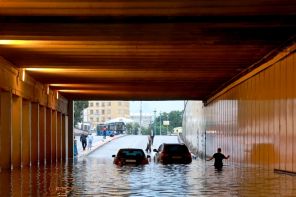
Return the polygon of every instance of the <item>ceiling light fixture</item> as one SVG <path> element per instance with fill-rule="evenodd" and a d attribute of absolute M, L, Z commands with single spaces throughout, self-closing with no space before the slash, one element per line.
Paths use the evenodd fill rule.
<path fill-rule="evenodd" d="M 26 73 L 25 74 L 25 69 L 26 68 L 22 69 L 22 81 L 24 82 L 25 81 L 25 77 Z"/>

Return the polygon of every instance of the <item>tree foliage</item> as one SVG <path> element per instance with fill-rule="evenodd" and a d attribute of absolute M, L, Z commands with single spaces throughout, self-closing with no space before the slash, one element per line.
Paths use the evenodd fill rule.
<path fill-rule="evenodd" d="M 155 127 L 155 135 L 159 135 L 161 134 L 163 135 L 171 133 L 175 127 L 182 127 L 182 111 L 172 111 L 169 113 L 165 113 L 167 112 L 162 113 L 160 116 L 156 117 L 156 118 L 155 122 L 151 125 L 153 130 L 154 130 Z M 165 126 L 163 125 L 163 121 L 169 121 L 169 126 Z"/>
<path fill-rule="evenodd" d="M 140 128 L 140 127 L 139 123 L 127 123 L 126 126 L 127 134 L 138 135 Z M 149 135 L 151 131 L 150 128 L 141 127 L 141 134 L 144 135 Z"/>
<path fill-rule="evenodd" d="M 131 123 L 127 123 L 126 125 L 126 129 L 128 134 L 133 134 L 134 135 L 138 134 L 139 129 L 140 127 L 139 123 L 133 123 L 135 122 Z"/>
<path fill-rule="evenodd" d="M 77 125 L 78 122 L 82 122 L 83 118 L 83 110 L 88 107 L 88 101 L 74 101 L 74 126 Z"/>

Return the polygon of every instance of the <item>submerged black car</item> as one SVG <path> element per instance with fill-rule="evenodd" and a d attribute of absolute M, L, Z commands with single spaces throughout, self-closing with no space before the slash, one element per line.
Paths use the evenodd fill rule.
<path fill-rule="evenodd" d="M 147 157 L 142 149 L 130 148 L 123 148 L 118 151 L 117 155 L 113 155 L 111 156 L 115 158 L 114 159 L 113 163 L 120 166 L 130 164 L 140 165 L 144 165 L 149 163 L 148 158 L 150 158 L 149 154 Z"/>
<path fill-rule="evenodd" d="M 175 144 L 169 143 L 164 143 L 160 145 L 158 149 L 154 149 L 153 151 L 156 152 L 154 159 L 154 161 L 164 164 L 170 164 L 174 163 L 179 164 L 188 164 L 192 162 L 192 157 L 190 152 L 185 144 L 181 144 L 173 143 Z"/>

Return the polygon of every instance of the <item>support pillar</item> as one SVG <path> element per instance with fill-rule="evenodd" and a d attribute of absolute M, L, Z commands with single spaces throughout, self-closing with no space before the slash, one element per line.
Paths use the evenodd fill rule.
<path fill-rule="evenodd" d="M 46 149 L 45 153 L 46 151 L 45 157 L 46 155 L 46 160 L 45 160 L 47 164 L 50 164 L 51 162 L 51 140 L 52 124 L 52 110 L 50 108 L 46 108 Z"/>
<path fill-rule="evenodd" d="M 74 145 L 73 142 L 74 144 L 73 127 L 73 120 L 74 122 L 73 115 L 73 100 L 69 100 L 68 103 L 68 114 L 67 119 L 68 117 L 67 126 L 68 129 L 67 132 L 68 145 L 67 143 L 68 149 L 68 158 L 72 158 L 74 157 L 73 152 Z"/>
<path fill-rule="evenodd" d="M 51 149 L 52 151 L 52 155 L 51 153 L 52 157 L 52 162 L 56 162 L 57 160 L 57 111 L 53 110 L 52 113 L 52 139 L 51 141 L 52 145 Z"/>
<path fill-rule="evenodd" d="M 61 130 L 62 134 L 62 140 L 61 144 L 62 148 L 61 146 L 62 152 L 62 160 L 65 160 L 66 156 L 66 122 L 65 115 L 62 114 L 62 124 L 61 122 L 62 132 Z"/>
<path fill-rule="evenodd" d="M 1 196 L 12 196 L 11 187 L 10 187 L 12 182 L 11 179 L 12 179 L 11 172 L 7 170 L 6 171 L 2 171 L 1 173 L 0 180 L 0 186 Z"/>
<path fill-rule="evenodd" d="M 46 144 L 45 140 L 46 130 L 46 107 L 42 106 L 39 106 L 39 139 L 39 162 L 42 166 L 45 162 L 45 150 Z"/>
<path fill-rule="evenodd" d="M 22 119 L 22 98 L 17 96 L 12 96 L 12 133 L 11 137 L 12 137 L 11 141 L 12 145 L 11 157 L 12 161 L 12 168 L 17 168 L 21 166 L 21 139 Z"/>
<path fill-rule="evenodd" d="M 11 128 L 12 122 L 11 124 L 12 117 L 12 113 L 11 109 L 12 103 L 12 94 L 9 92 L 0 92 L 0 143 L 0 153 L 1 157 L 0 162 L 0 168 L 3 169 L 10 169 L 11 167 Z"/>
<path fill-rule="evenodd" d="M 37 103 L 31 103 L 31 165 L 37 165 L 38 163 L 38 153 L 39 153 L 38 149 L 38 145 L 39 127 L 39 104 Z"/>
<path fill-rule="evenodd" d="M 57 151 L 56 150 L 57 154 L 57 160 L 60 161 L 61 159 L 61 150 L 62 134 L 61 121 L 61 117 L 62 117 L 60 112 L 55 113 L 57 114 L 57 125 L 56 123 L 57 127 Z"/>
<path fill-rule="evenodd" d="M 31 105 L 29 101 L 25 100 L 23 100 L 22 103 L 22 139 L 21 148 L 22 162 L 22 166 L 29 166 L 30 164 L 30 156 L 31 138 L 30 140 L 31 134 Z"/>

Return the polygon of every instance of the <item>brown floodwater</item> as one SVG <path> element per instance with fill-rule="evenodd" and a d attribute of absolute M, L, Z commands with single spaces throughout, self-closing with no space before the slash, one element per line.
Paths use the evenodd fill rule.
<path fill-rule="evenodd" d="M 73 161 L 66 163 L 43 167 L 16 169 L 12 171 L 2 171 L 0 174 L 0 195 L 3 196 L 179 196 L 266 196 L 296 196 L 296 176 L 274 173 L 273 171 L 249 167 L 235 166 L 225 166 L 222 172 L 215 171 L 212 162 L 206 162 L 199 159 L 194 161 L 188 165 L 164 165 L 152 163 L 145 166 L 130 166 L 118 167 L 112 164 L 112 158 L 99 158 L 87 157 L 82 159 Z"/>

